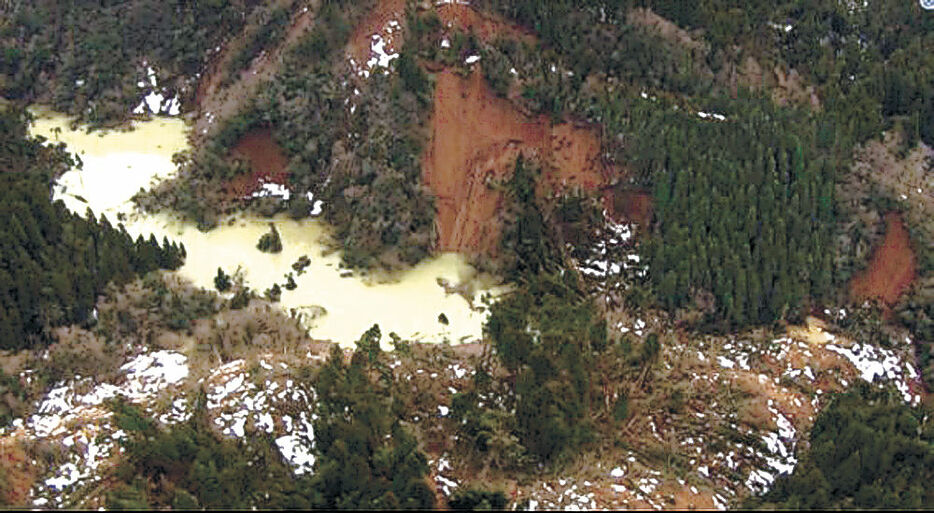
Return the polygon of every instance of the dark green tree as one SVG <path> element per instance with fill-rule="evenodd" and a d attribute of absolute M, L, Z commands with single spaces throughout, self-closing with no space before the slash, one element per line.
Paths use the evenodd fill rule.
<path fill-rule="evenodd" d="M 342 351 L 335 345 L 330 358 L 318 377 L 319 411 L 314 427 L 319 455 L 309 489 L 313 507 L 333 509 L 387 508 L 424 509 L 434 507 L 434 495 L 426 480 L 428 471 L 427 458 L 418 450 L 416 440 L 400 423 L 393 413 L 392 400 L 384 382 L 374 380 L 369 377 L 366 350 L 362 345 L 349 365 L 344 363 Z M 370 344 L 375 336 L 378 344 L 378 330 L 375 326 L 360 339 Z"/>
<path fill-rule="evenodd" d="M 861 382 L 856 389 L 836 397 L 817 419 L 810 435 L 810 449 L 791 475 L 780 477 L 770 491 L 760 498 L 751 499 L 745 506 L 805 509 L 854 509 L 877 508 L 906 509 L 932 508 L 934 495 L 927 484 L 934 475 L 934 431 L 929 412 L 905 405 L 898 391 L 877 388 Z"/>
<path fill-rule="evenodd" d="M 230 276 L 224 272 L 222 268 L 218 267 L 217 273 L 214 279 L 214 284 L 217 291 L 222 292 L 227 292 L 231 287 L 231 283 Z"/>
<path fill-rule="evenodd" d="M 268 253 L 277 253 L 281 252 L 283 248 L 280 236 L 274 224 L 270 222 L 270 231 L 261 236 L 256 246 L 260 251 Z"/>

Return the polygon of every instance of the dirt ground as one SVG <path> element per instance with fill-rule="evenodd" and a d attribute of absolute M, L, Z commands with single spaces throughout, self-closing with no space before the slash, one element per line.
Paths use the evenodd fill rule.
<path fill-rule="evenodd" d="M 271 129 L 265 128 L 251 131 L 243 136 L 231 150 L 232 155 L 247 160 L 254 171 L 265 173 L 279 173 L 285 169 L 289 161 L 283 150 L 274 139 Z"/>
<path fill-rule="evenodd" d="M 285 171 L 289 161 L 283 149 L 276 143 L 269 128 L 251 131 L 242 137 L 231 151 L 231 156 L 247 161 L 252 169 L 252 173 L 241 175 L 232 180 L 226 185 L 226 189 L 232 198 L 239 198 L 251 194 L 260 189 L 263 183 L 288 184 L 288 175 Z"/>
<path fill-rule="evenodd" d="M 605 191 L 604 200 L 609 207 L 609 212 L 615 219 L 624 218 L 642 227 L 646 227 L 651 223 L 653 210 L 652 203 L 652 196 L 650 193 L 636 190 L 624 190 L 617 187 L 616 188 Z"/>
<path fill-rule="evenodd" d="M 357 65 L 364 63 L 371 57 L 371 39 L 373 35 L 379 34 L 386 43 L 386 52 L 391 54 L 397 52 L 401 49 L 403 41 L 402 31 L 392 30 L 388 26 L 391 21 L 399 22 L 400 26 L 404 25 L 406 0 L 384 0 L 379 2 L 355 28 L 351 37 L 346 51 L 348 58 L 353 59 Z"/>
<path fill-rule="evenodd" d="M 394 20 L 401 28 L 405 23 L 406 0 L 383 0 L 378 2 L 368 15 L 355 28 L 347 49 L 347 56 L 359 66 L 371 57 L 371 44 L 373 36 L 379 35 L 386 44 L 385 51 L 390 54 L 400 51 L 405 40 L 403 30 L 389 26 Z M 489 15 L 478 12 L 468 5 L 456 4 L 455 3 L 431 6 L 445 27 L 473 33 L 482 40 L 489 41 L 499 37 L 508 37 L 524 40 L 535 40 L 532 32 Z M 425 9 L 424 4 L 418 8 Z"/>
<path fill-rule="evenodd" d="M 504 205 L 504 193 L 488 185 L 506 181 L 513 171 L 515 160 L 520 154 L 537 159 L 546 165 L 537 191 L 540 197 L 559 190 L 577 187 L 590 191 L 597 190 L 607 182 L 610 172 L 601 160 L 599 134 L 593 129 L 565 123 L 553 126 L 545 116 L 528 118 L 506 100 L 498 97 L 490 90 L 478 70 L 465 79 L 449 69 L 437 74 L 434 105 L 429 146 L 423 157 L 423 181 L 436 195 L 438 202 L 437 230 L 440 250 L 495 254 L 500 232 L 500 214 Z"/>
<path fill-rule="evenodd" d="M 18 442 L 18 437 L 5 437 L 0 439 L 0 475 L 0 504 L 16 505 L 25 504 L 35 479 L 30 467 L 27 456 Z"/>
<path fill-rule="evenodd" d="M 600 132 L 591 127 L 565 123 L 554 125 L 545 117 L 527 117 L 506 100 L 497 98 L 486 85 L 479 70 L 464 78 L 448 69 L 438 74 L 431 128 L 431 142 L 423 157 L 425 182 L 438 197 L 438 250 L 494 254 L 499 241 L 500 217 L 504 204 L 503 194 L 488 185 L 507 179 L 519 154 L 538 159 L 546 167 L 537 191 L 542 198 L 560 190 L 578 187 L 590 191 L 598 190 L 606 183 L 610 173 L 601 158 Z M 222 77 L 235 47 L 228 47 L 221 52 L 199 86 L 199 112 L 194 124 L 194 139 L 208 136 L 221 119 L 235 114 L 243 98 L 250 96 L 258 85 L 271 77 L 279 66 L 283 53 L 299 39 L 314 22 L 313 9 L 296 13 L 281 45 L 261 54 L 227 87 L 221 87 Z M 378 33 L 391 53 L 402 46 L 403 31 L 391 22 L 404 23 L 406 2 L 400 0 L 387 0 L 377 3 L 355 30 L 347 50 L 348 57 L 361 64 L 371 57 L 371 40 Z M 230 186 L 237 193 L 248 194 L 256 189 L 260 178 L 272 182 L 285 181 L 280 174 L 284 158 L 267 133 L 256 132 L 243 138 L 234 151 L 250 161 L 256 174 L 236 179 Z M 467 5 L 446 4 L 433 7 L 446 27 L 470 31 L 485 39 L 501 36 L 533 38 L 529 31 L 477 12 Z"/>
<path fill-rule="evenodd" d="M 636 8 L 631 10 L 626 20 L 631 24 L 636 25 L 641 25 L 658 31 L 660 35 L 669 41 L 680 45 L 691 50 L 703 50 L 705 44 L 694 39 L 690 33 L 679 27 L 674 23 L 662 17 L 655 13 L 649 8 Z"/>
<path fill-rule="evenodd" d="M 884 242 L 874 251 L 866 270 L 854 277 L 850 285 L 851 295 L 857 299 L 865 299 L 878 298 L 890 306 L 896 302 L 901 294 L 908 289 L 917 276 L 917 262 L 907 230 L 900 215 L 895 213 L 891 213 L 886 216 L 887 227 Z"/>
<path fill-rule="evenodd" d="M 869 142 L 857 152 L 854 167 L 855 174 L 858 178 L 878 185 L 886 195 L 899 203 L 899 210 L 904 212 L 905 225 L 910 227 L 916 245 L 934 239 L 934 168 L 934 149 L 920 142 L 908 151 L 904 147 L 904 142 L 898 130 L 889 130 L 882 141 L 877 139 Z"/>
<path fill-rule="evenodd" d="M 456 3 L 451 3 L 437 6 L 436 10 L 441 20 L 446 26 L 456 28 L 468 32 L 474 32 L 481 40 L 490 41 L 498 37 L 507 37 L 520 40 L 535 41 L 535 33 L 516 24 L 510 23 L 487 14 L 478 12 L 470 6 Z"/>

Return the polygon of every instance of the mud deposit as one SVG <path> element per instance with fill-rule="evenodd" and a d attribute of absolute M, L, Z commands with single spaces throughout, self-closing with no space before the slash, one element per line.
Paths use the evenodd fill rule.
<path fill-rule="evenodd" d="M 501 188 L 494 185 L 509 179 L 519 154 L 543 162 L 544 167 L 537 193 L 542 197 L 577 187 L 587 191 L 596 191 L 608 180 L 609 170 L 600 159 L 600 139 L 595 130 L 566 123 L 554 125 L 544 116 L 531 118 L 523 114 L 506 100 L 495 96 L 483 80 L 481 71 L 475 71 L 466 79 L 452 71 L 446 70 L 437 75 L 430 142 L 423 161 L 423 179 L 436 195 L 438 208 L 437 223 L 439 251 L 495 254 L 499 239 L 502 209 L 505 199 Z"/>
<path fill-rule="evenodd" d="M 261 188 L 263 183 L 275 183 L 283 185 L 288 184 L 288 175 L 285 171 L 289 161 L 283 150 L 274 139 L 271 130 L 266 128 L 251 131 L 242 137 L 231 151 L 231 156 L 245 161 L 250 165 L 251 173 L 238 176 L 227 185 L 227 190 L 232 196 L 237 198 L 247 196 L 255 192 Z"/>
<path fill-rule="evenodd" d="M 887 227 L 884 241 L 874 252 L 867 268 L 852 280 L 850 290 L 853 297 L 859 299 L 879 298 L 890 307 L 896 302 L 901 294 L 907 290 L 917 276 L 916 258 L 911 245 L 909 235 L 900 215 L 891 213 L 886 216 Z"/>

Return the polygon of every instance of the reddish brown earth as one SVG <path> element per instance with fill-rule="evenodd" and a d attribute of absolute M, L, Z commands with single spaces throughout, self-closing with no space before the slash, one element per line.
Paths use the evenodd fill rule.
<path fill-rule="evenodd" d="M 243 136 L 231 150 L 231 157 L 242 159 L 249 163 L 252 172 L 238 176 L 229 182 L 225 187 L 232 198 L 240 198 L 251 194 L 261 188 L 263 183 L 269 183 L 288 184 L 288 174 L 285 170 L 289 161 L 283 150 L 274 140 L 271 130 L 267 128 L 253 130 Z"/>
<path fill-rule="evenodd" d="M 541 161 L 545 167 L 537 192 L 541 197 L 563 189 L 579 187 L 587 191 L 596 191 L 606 183 L 610 172 L 600 159 L 600 138 L 595 130 L 566 123 L 554 126 L 546 116 L 527 117 L 506 100 L 498 97 L 489 89 L 478 70 L 465 79 L 449 69 L 437 75 L 430 141 L 423 158 L 423 181 L 437 196 L 438 250 L 495 254 L 498 245 L 504 196 L 500 188 L 490 186 L 508 179 L 520 154 Z"/>
<path fill-rule="evenodd" d="M 915 255 L 911 246 L 909 235 L 899 214 L 891 213 L 886 216 L 887 229 L 883 243 L 873 253 L 867 269 L 852 279 L 850 286 L 851 295 L 858 299 L 866 299 L 879 298 L 887 305 L 891 306 L 897 301 L 900 295 L 908 289 L 917 276 L 917 264 Z"/>
<path fill-rule="evenodd" d="M 358 66 L 366 62 L 371 56 L 371 39 L 373 35 L 380 34 L 387 43 L 386 51 L 391 54 L 401 49 L 403 40 L 401 30 L 390 33 L 387 29 L 390 21 L 397 21 L 401 27 L 405 22 L 405 14 L 406 0 L 384 0 L 376 3 L 374 7 L 355 28 L 348 43 L 347 52 L 348 57 L 354 60 Z"/>
<path fill-rule="evenodd" d="M 522 40 L 535 40 L 534 33 L 516 24 L 512 24 L 487 14 L 478 12 L 468 5 L 456 4 L 446 4 L 436 7 L 436 12 L 444 25 L 467 32 L 474 32 L 481 40 L 490 41 L 498 37 L 504 37 Z"/>

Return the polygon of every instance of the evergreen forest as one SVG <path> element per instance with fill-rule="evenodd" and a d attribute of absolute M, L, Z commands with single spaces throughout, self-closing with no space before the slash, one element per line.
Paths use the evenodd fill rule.
<path fill-rule="evenodd" d="M 934 163 L 934 10 L 918 0 L 693 0 L 202 0 L 0 0 L 0 507 L 96 509 L 934 509 Z M 111 218 L 75 192 L 81 212 L 63 202 L 65 173 L 134 173 L 148 164 L 157 178 L 121 199 L 130 209 Z M 109 142 L 140 129 L 167 136 L 132 148 Z M 39 136 L 39 118 L 48 109 L 72 126 Z"/>

